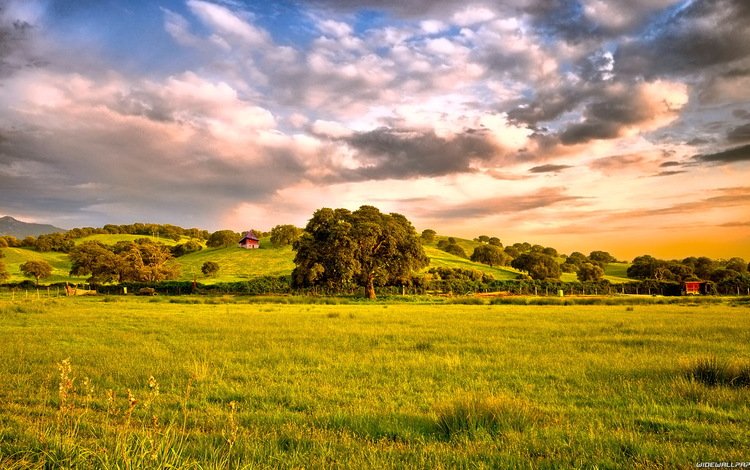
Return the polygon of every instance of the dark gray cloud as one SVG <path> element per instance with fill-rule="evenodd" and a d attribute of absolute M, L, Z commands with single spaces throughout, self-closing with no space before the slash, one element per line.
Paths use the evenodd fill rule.
<path fill-rule="evenodd" d="M 8 13 L 7 6 L 0 2 L 0 78 L 6 77 L 11 74 L 25 67 L 38 65 L 40 59 L 34 59 L 31 55 L 29 50 L 28 43 L 31 37 L 33 26 L 27 22 L 14 17 Z"/>
<path fill-rule="evenodd" d="M 730 142 L 737 142 L 750 141 L 750 123 L 749 123 L 734 128 L 727 133 L 727 140 Z"/>
<path fill-rule="evenodd" d="M 384 179 L 391 178 L 402 179 L 423 176 L 440 176 L 453 173 L 473 171 L 472 162 L 489 162 L 500 155 L 501 150 L 481 131 L 466 131 L 451 138 L 438 137 L 433 131 L 418 131 L 381 128 L 368 132 L 356 134 L 346 139 L 347 144 L 358 152 L 358 161 L 364 166 L 355 170 L 343 171 L 339 176 L 344 179 Z"/>
<path fill-rule="evenodd" d="M 746 27 L 750 22 L 750 3 L 744 0 L 706 0 L 689 2 L 685 5 L 681 4 L 656 17 L 651 24 L 647 25 L 641 39 L 621 44 L 615 55 L 615 72 L 629 76 L 644 76 L 648 78 L 663 76 L 676 76 L 695 73 L 706 73 L 708 68 L 732 63 L 750 55 L 750 29 Z"/>
<path fill-rule="evenodd" d="M 705 138 L 695 137 L 686 142 L 687 145 L 695 146 L 699 146 L 708 144 L 713 142 L 714 141 Z"/>
<path fill-rule="evenodd" d="M 563 170 L 574 167 L 570 165 L 554 164 L 546 164 L 542 165 L 533 167 L 528 170 L 531 173 L 557 173 Z"/>
<path fill-rule="evenodd" d="M 683 165 L 679 162 L 675 161 L 668 161 L 661 163 L 659 166 L 663 168 L 679 166 Z"/>
<path fill-rule="evenodd" d="M 656 177 L 672 176 L 685 173 L 687 172 L 684 170 L 673 170 L 671 171 L 663 171 L 653 175 L 651 176 Z"/>
<path fill-rule="evenodd" d="M 565 145 L 571 145 L 585 142 L 595 139 L 609 139 L 619 136 L 622 128 L 649 119 L 652 115 L 653 110 L 641 98 L 638 93 L 630 89 L 621 88 L 614 91 L 605 91 L 600 99 L 586 105 L 583 111 L 584 121 L 568 125 L 560 134 L 560 140 Z"/>
<path fill-rule="evenodd" d="M 554 88 L 540 91 L 532 101 L 521 104 L 508 111 L 508 116 L 510 121 L 518 125 L 526 124 L 533 128 L 539 123 L 554 120 L 564 113 L 571 111 L 575 108 L 592 93 L 589 87 L 585 84 L 579 87 L 566 87 Z"/>
<path fill-rule="evenodd" d="M 694 155 L 693 160 L 704 163 L 727 164 L 750 161 L 750 145 L 746 145 L 742 146 L 736 147 L 712 154 L 706 154 Z"/>

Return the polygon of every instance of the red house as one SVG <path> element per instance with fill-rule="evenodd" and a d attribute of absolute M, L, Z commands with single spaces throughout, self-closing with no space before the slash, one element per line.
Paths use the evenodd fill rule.
<path fill-rule="evenodd" d="M 702 282 L 698 281 L 685 281 L 684 284 L 683 291 L 685 295 L 697 295 L 701 293 L 701 286 Z"/>
<path fill-rule="evenodd" d="M 260 241 L 251 231 L 247 231 L 244 236 L 239 242 L 239 247 L 247 249 L 256 249 L 260 247 Z"/>

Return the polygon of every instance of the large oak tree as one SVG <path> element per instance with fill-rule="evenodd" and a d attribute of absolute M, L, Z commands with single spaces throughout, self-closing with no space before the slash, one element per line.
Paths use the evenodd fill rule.
<path fill-rule="evenodd" d="M 316 211 L 306 227 L 305 232 L 293 245 L 296 252 L 294 261 L 296 266 L 292 275 L 293 283 L 297 286 L 313 286 L 318 285 L 339 288 L 351 283 L 364 287 L 367 297 L 373 300 L 376 296 L 375 285 L 386 285 L 406 280 L 412 272 L 427 266 L 429 261 L 424 252 L 414 227 L 404 216 L 396 213 L 386 214 L 371 206 L 363 206 L 354 212 L 344 209 L 323 208 Z"/>

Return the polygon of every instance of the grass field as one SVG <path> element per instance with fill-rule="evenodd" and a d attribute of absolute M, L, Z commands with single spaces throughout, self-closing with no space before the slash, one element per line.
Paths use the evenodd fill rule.
<path fill-rule="evenodd" d="M 71 263 L 67 254 L 55 252 L 48 252 L 44 253 L 29 249 L 23 248 L 12 248 L 8 247 L 1 250 L 6 256 L 0 259 L 5 265 L 6 269 L 10 276 L 7 282 L 20 282 L 26 280 L 33 280 L 33 278 L 24 277 L 20 270 L 20 266 L 28 261 L 37 260 L 42 260 L 46 261 L 53 267 L 52 276 L 39 282 L 43 284 L 62 282 L 78 283 L 83 282 L 85 278 L 74 277 L 69 275 Z"/>
<path fill-rule="evenodd" d="M 245 249 L 237 247 L 217 248 L 208 248 L 176 259 L 181 268 L 180 280 L 191 280 L 195 277 L 203 283 L 231 282 L 265 276 L 278 276 L 291 274 L 294 267 L 294 253 L 290 246 L 274 247 L 268 239 L 264 237 L 261 241 L 261 249 Z M 201 267 L 205 261 L 213 261 L 219 264 L 220 269 L 216 276 L 206 277 L 201 273 Z"/>
<path fill-rule="evenodd" d="M 725 385 L 710 386 L 685 376 L 697 359 L 746 360 L 750 355 L 750 309 L 746 306 L 711 304 L 611 306 L 497 306 L 394 304 L 291 305 L 238 303 L 242 298 L 170 298 L 96 297 L 53 299 L 23 303 L 0 299 L 0 468 L 6 468 L 486 468 L 690 468 L 703 461 L 747 461 L 750 444 L 750 388 Z"/>
<path fill-rule="evenodd" d="M 261 248 L 257 250 L 247 250 L 236 247 L 220 248 L 209 248 L 177 258 L 173 262 L 179 265 L 181 273 L 179 279 L 187 281 L 195 279 L 206 284 L 240 281 L 265 276 L 290 275 L 294 267 L 294 253 L 290 246 L 274 247 L 267 236 L 261 240 Z M 2 250 L 7 257 L 4 261 L 11 276 L 8 282 L 17 282 L 25 280 L 18 267 L 24 262 L 33 259 L 45 259 L 54 266 L 53 276 L 41 282 L 45 284 L 61 282 L 82 283 L 87 278 L 68 276 L 71 264 L 67 255 L 59 253 L 40 253 L 33 250 L 18 248 L 6 248 Z M 446 267 L 478 270 L 490 274 L 497 280 L 515 279 L 519 272 L 509 267 L 491 267 L 450 254 L 438 249 L 433 245 L 424 246 L 426 255 L 432 260 L 429 267 Z M 140 235 L 114 234 L 97 234 L 76 240 L 77 245 L 86 241 L 98 241 L 107 245 L 113 245 L 120 241 L 131 241 L 144 237 Z M 215 261 L 221 266 L 217 276 L 205 277 L 200 270 L 205 261 Z M 478 242 L 460 239 L 458 241 L 470 254 Z M 158 241 L 168 246 L 172 246 L 178 243 L 170 239 L 159 238 Z M 567 277 L 563 277 L 563 281 L 576 281 L 575 274 Z"/>
<path fill-rule="evenodd" d="M 611 280 L 609 281 L 613 283 L 631 282 L 633 280 L 627 277 L 627 269 L 632 265 L 629 263 L 608 263 L 605 268 L 605 279 Z"/>
<path fill-rule="evenodd" d="M 492 267 L 478 263 L 475 263 L 467 259 L 459 257 L 443 251 L 431 246 L 424 246 L 425 253 L 430 259 L 430 265 L 427 269 L 434 267 L 442 267 L 468 269 L 478 270 L 490 274 L 496 279 L 500 280 L 515 279 L 519 272 L 509 267 Z"/>
<path fill-rule="evenodd" d="M 74 239 L 75 244 L 78 245 L 90 241 L 96 241 L 106 245 L 114 245 L 119 242 L 123 241 L 130 242 L 134 241 L 138 239 L 147 238 L 155 242 L 161 243 L 167 246 L 173 246 L 179 243 L 182 243 L 190 239 L 185 237 L 183 240 L 178 241 L 168 238 L 142 235 L 122 234 L 95 234 L 90 236 Z"/>

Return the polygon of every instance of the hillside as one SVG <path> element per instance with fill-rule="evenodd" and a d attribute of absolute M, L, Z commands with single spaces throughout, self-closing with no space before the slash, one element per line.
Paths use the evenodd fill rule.
<path fill-rule="evenodd" d="M 9 216 L 0 217 L 0 235 L 6 235 L 13 236 L 20 239 L 30 236 L 35 237 L 44 234 L 59 232 L 65 232 L 66 230 L 52 225 L 31 223 L 21 221 Z"/>
<path fill-rule="evenodd" d="M 138 239 L 147 238 L 159 243 L 161 243 L 167 246 L 173 246 L 179 243 L 186 241 L 187 239 L 182 240 L 178 242 L 170 238 L 157 237 L 142 235 L 120 234 L 96 234 L 81 238 L 74 239 L 74 244 L 79 245 L 88 241 L 96 241 L 106 245 L 114 245 L 119 242 L 124 241 L 130 242 Z"/>
<path fill-rule="evenodd" d="M 434 267 L 441 267 L 467 269 L 472 269 L 481 271 L 490 274 L 496 279 L 501 280 L 513 279 L 520 273 L 511 267 L 493 267 L 473 262 L 467 259 L 459 257 L 443 251 L 433 246 L 424 246 L 426 255 L 431 259 L 430 265 L 427 269 Z"/>
<path fill-rule="evenodd" d="M 177 258 L 172 262 L 179 265 L 181 274 L 178 280 L 190 281 L 194 279 L 205 284 L 242 281 L 263 276 L 278 276 L 290 274 L 294 267 L 294 253 L 290 246 L 274 247 L 267 236 L 261 240 L 261 248 L 256 250 L 248 250 L 236 247 L 218 248 L 208 248 Z M 54 268 L 52 277 L 42 282 L 46 284 L 60 282 L 83 283 L 86 278 L 69 276 L 70 262 L 66 254 L 53 252 L 43 253 L 24 248 L 6 248 L 2 251 L 7 255 L 3 260 L 11 276 L 8 282 L 18 282 L 26 279 L 20 272 L 19 266 L 26 261 L 34 259 L 42 259 L 48 261 Z M 499 280 L 515 279 L 519 272 L 508 266 L 492 267 L 474 262 L 445 252 L 436 247 L 437 241 L 448 237 L 436 237 L 436 242 L 424 246 L 426 255 L 430 258 L 431 264 L 425 271 L 433 267 L 441 267 L 479 270 L 490 275 Z M 75 240 L 76 245 L 88 241 L 96 241 L 109 245 L 122 241 L 132 241 L 144 235 L 113 234 L 97 234 Z M 627 282 L 626 271 L 629 264 L 614 263 L 607 266 L 604 278 L 614 283 Z M 208 277 L 201 272 L 201 267 L 207 260 L 219 263 L 220 269 L 217 275 Z M 471 240 L 457 238 L 456 242 L 469 254 L 481 243 Z M 164 237 L 156 240 L 170 247 L 187 239 L 178 242 Z M 576 274 L 563 273 L 561 280 L 568 282 L 576 281 Z"/>
<path fill-rule="evenodd" d="M 5 255 L 1 260 L 5 265 L 10 277 L 6 282 L 19 282 L 30 279 L 23 276 L 20 270 L 20 265 L 28 261 L 35 260 L 43 260 L 48 262 L 53 268 L 52 276 L 40 282 L 42 284 L 48 284 L 62 282 L 81 283 L 85 282 L 86 277 L 73 277 L 68 274 L 70 269 L 71 264 L 68 255 L 64 253 L 52 252 L 41 253 L 36 251 L 24 248 L 7 248 L 1 249 Z"/>
<path fill-rule="evenodd" d="M 294 267 L 294 253 L 290 246 L 274 247 L 267 238 L 262 238 L 260 249 L 245 249 L 237 247 L 217 248 L 207 248 L 178 258 L 174 261 L 179 264 L 181 269 L 180 280 L 193 280 L 194 278 L 200 282 L 208 284 L 222 282 L 231 282 L 245 280 L 265 276 L 277 276 L 290 274 Z M 212 277 L 207 277 L 202 274 L 201 267 L 207 261 L 212 261 L 218 263 L 220 267 L 218 274 Z"/>

